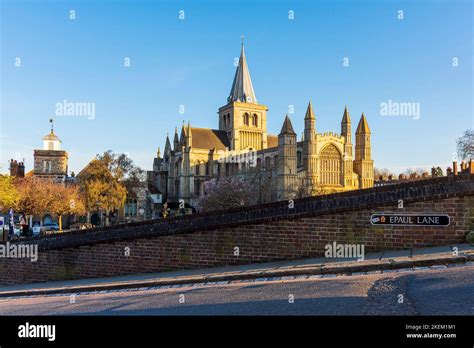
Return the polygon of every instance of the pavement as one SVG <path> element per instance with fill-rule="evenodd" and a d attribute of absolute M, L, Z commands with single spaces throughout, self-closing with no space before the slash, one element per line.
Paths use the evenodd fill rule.
<path fill-rule="evenodd" d="M 203 269 L 183 270 L 171 272 L 139 274 L 116 277 L 86 279 L 4 286 L 0 286 L 0 298 L 26 297 L 48 295 L 96 293 L 132 289 L 167 288 L 200 285 L 223 285 L 230 282 L 263 281 L 282 281 L 299 278 L 304 279 L 331 278 L 340 275 L 347 275 L 363 276 L 382 273 L 386 274 L 408 270 L 434 270 L 444 268 L 448 265 L 472 265 L 474 260 L 474 244 L 459 244 L 439 247 L 378 252 L 366 254 L 364 260 L 328 258 L 310 258 L 306 259 L 231 266 Z"/>

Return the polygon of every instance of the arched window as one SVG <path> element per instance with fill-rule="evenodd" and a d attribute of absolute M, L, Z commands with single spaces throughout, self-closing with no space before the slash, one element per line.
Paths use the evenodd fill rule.
<path fill-rule="evenodd" d="M 303 165 L 302 162 L 302 153 L 301 151 L 297 151 L 297 165 L 298 167 Z"/>
<path fill-rule="evenodd" d="M 257 114 L 253 114 L 252 117 L 252 125 L 256 127 L 258 126 L 258 118 Z"/>
<path fill-rule="evenodd" d="M 248 126 L 249 124 L 249 114 L 247 113 L 245 113 L 243 117 L 244 124 Z"/>
<path fill-rule="evenodd" d="M 341 155 L 339 151 L 334 144 L 330 144 L 323 148 L 323 149 L 320 153 L 320 157 L 321 175 L 320 179 L 322 184 L 331 185 L 342 185 L 341 177 L 342 159 Z"/>
<path fill-rule="evenodd" d="M 198 175 L 200 174 L 200 166 L 199 162 L 196 162 L 195 165 L 195 174 Z"/>

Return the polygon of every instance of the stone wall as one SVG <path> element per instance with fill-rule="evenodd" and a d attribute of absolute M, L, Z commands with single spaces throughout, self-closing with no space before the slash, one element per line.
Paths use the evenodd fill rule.
<path fill-rule="evenodd" d="M 179 217 L 164 221 L 154 221 L 67 233 L 23 242 L 37 244 L 39 248 L 39 260 L 33 263 L 28 259 L 0 259 L 0 284 L 26 283 L 54 280 L 110 276 L 146 272 L 156 272 L 188 268 L 195 268 L 322 256 L 324 252 L 324 246 L 335 241 L 339 243 L 364 243 L 366 251 L 443 245 L 463 242 L 466 234 L 474 227 L 474 175 L 433 179 L 296 200 L 293 206 L 285 201 L 212 213 Z M 377 212 L 432 213 L 448 214 L 451 219 L 450 225 L 445 227 L 373 226 L 370 222 L 370 216 Z M 397 209 L 397 203 L 400 198 L 404 201 L 404 209 Z M 236 246 L 239 251 L 238 257 L 234 253 Z"/>

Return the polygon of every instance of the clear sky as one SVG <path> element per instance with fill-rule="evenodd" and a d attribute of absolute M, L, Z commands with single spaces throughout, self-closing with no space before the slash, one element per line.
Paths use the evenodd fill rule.
<path fill-rule="evenodd" d="M 453 159 L 456 138 L 473 125 L 473 44 L 472 0 L 418 1 L 341 1 L 294 0 L 186 1 L 41 1 L 1 0 L 1 107 L 0 172 L 7 171 L 9 158 L 25 159 L 27 170 L 33 169 L 33 149 L 42 147 L 42 137 L 49 132 L 49 118 L 54 117 L 56 134 L 62 139 L 62 148 L 69 152 L 69 169 L 77 172 L 96 154 L 109 149 L 128 153 L 135 163 L 148 170 L 159 146 L 163 150 L 167 131 L 173 136 L 174 128 L 189 120 L 192 126 L 218 128 L 217 109 L 226 103 L 235 71 L 234 60 L 240 53 L 241 34 L 245 37 L 246 54 L 257 99 L 269 107 L 267 126 L 270 134 L 278 134 L 290 104 L 296 109 L 290 116 L 299 139 L 303 130 L 303 119 L 308 100 L 313 102 L 318 132 L 340 132 L 340 124 L 345 104 L 349 108 L 354 130 L 363 111 L 372 131 L 374 166 L 399 172 L 407 168 L 441 165 L 444 169 Z M 77 116 L 55 116 L 56 103 L 64 101 L 95 103 L 95 117 Z M 381 102 L 419 102 L 420 116 L 381 116 Z M 130 58 L 130 67 L 123 66 L 125 57 Z M 185 114 L 179 114 L 179 105 L 185 105 Z M 75 10 L 76 19 L 70 20 L 70 10 Z M 21 67 L 15 66 L 16 58 L 21 58 Z M 344 58 L 348 58 L 349 66 L 344 66 Z M 178 18 L 183 9 L 185 18 Z"/>

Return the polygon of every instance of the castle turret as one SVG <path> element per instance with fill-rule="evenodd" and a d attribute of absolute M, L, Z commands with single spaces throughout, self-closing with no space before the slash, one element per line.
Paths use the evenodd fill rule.
<path fill-rule="evenodd" d="M 277 176 L 277 183 L 278 199 L 283 200 L 293 198 L 292 195 L 296 188 L 297 180 L 297 147 L 296 134 L 293 129 L 290 119 L 287 114 L 286 116 L 280 133 L 278 136 L 278 153 Z"/>
<path fill-rule="evenodd" d="M 317 174 L 317 138 L 316 127 L 315 123 L 316 121 L 311 102 L 309 102 L 306 113 L 304 121 L 305 126 L 304 129 L 303 154 L 303 161 L 304 169 L 306 172 L 306 177 L 307 185 L 309 190 L 317 186 L 318 175 Z"/>
<path fill-rule="evenodd" d="M 355 157 L 354 164 L 354 170 L 359 176 L 359 189 L 373 187 L 374 183 L 374 173 L 373 162 L 371 158 L 371 133 L 366 119 L 363 112 L 356 131 Z"/>
<path fill-rule="evenodd" d="M 347 187 L 353 186 L 353 147 L 352 140 L 351 119 L 347 107 L 346 105 L 344 112 L 341 123 L 341 135 L 344 140 L 344 152 L 343 161 L 344 169 L 343 167 L 344 175 L 344 185 Z"/>

